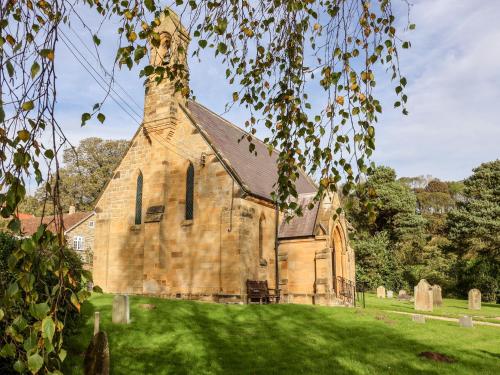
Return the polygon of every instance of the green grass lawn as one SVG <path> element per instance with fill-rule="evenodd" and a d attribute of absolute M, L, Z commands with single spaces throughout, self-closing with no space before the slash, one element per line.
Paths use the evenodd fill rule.
<path fill-rule="evenodd" d="M 488 327 L 460 328 L 457 323 L 428 320 L 424 325 L 413 323 L 409 316 L 387 313 L 375 308 L 360 309 L 291 305 L 225 305 L 131 296 L 131 325 L 116 325 L 111 323 L 112 295 L 97 295 L 82 307 L 85 322 L 80 331 L 67 340 L 69 355 L 65 362 L 65 374 L 82 374 L 83 353 L 92 335 L 93 311 L 101 311 L 101 329 L 107 332 L 109 337 L 112 374 L 451 374 L 500 374 L 500 328 Z M 418 357 L 422 351 L 440 352 L 456 359 L 456 363 L 441 363 Z M 146 303 L 157 305 L 154 310 L 145 310 L 139 306 Z"/>
<path fill-rule="evenodd" d="M 500 318 L 500 304 L 488 303 L 482 303 L 481 310 L 468 310 L 468 300 L 450 299 L 443 299 L 443 303 L 442 307 L 435 307 L 432 312 L 422 312 L 423 314 L 432 315 L 437 315 L 455 318 L 458 318 L 462 315 L 466 315 L 473 316 L 473 320 L 479 320 L 488 321 L 500 324 L 500 320 L 495 318 Z M 385 299 L 377 298 L 375 294 L 371 293 L 365 293 L 365 300 L 366 308 L 373 308 L 377 309 L 398 311 L 415 313 L 414 306 L 414 302 L 406 301 L 400 301 L 396 298 L 390 299 Z"/>

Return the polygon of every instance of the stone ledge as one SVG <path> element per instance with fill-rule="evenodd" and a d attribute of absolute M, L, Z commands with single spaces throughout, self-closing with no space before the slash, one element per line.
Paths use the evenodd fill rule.
<path fill-rule="evenodd" d="M 182 227 L 191 226 L 193 225 L 193 220 L 183 220 L 181 223 L 181 225 Z"/>

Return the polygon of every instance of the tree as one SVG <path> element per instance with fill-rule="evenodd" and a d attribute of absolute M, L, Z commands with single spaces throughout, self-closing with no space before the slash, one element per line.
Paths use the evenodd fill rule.
<path fill-rule="evenodd" d="M 452 244 L 452 251 L 462 259 L 462 266 L 458 274 L 461 279 L 462 293 L 474 286 L 479 287 L 481 283 L 483 296 L 493 301 L 497 296 L 500 285 L 500 234 L 500 196 L 499 192 L 500 180 L 500 159 L 491 162 L 485 163 L 474 169 L 472 175 L 464 181 L 464 200 L 457 203 L 457 208 L 449 213 L 447 219 L 448 237 Z"/>
<path fill-rule="evenodd" d="M 106 184 L 112 176 L 114 170 L 126 151 L 129 142 L 124 140 L 106 140 L 93 137 L 82 140 L 77 148 L 69 148 L 64 151 L 64 165 L 60 170 L 59 197 L 62 209 L 66 212 L 71 205 L 80 211 L 87 211 L 93 209 L 95 201 Z M 46 203 L 52 200 L 52 195 L 47 193 L 42 186 L 36 191 L 35 196 L 27 196 L 20 206 L 20 211 L 34 214 L 40 216 L 44 213 L 51 213 L 50 208 Z"/>
<path fill-rule="evenodd" d="M 406 78 L 400 73 L 398 56 L 401 50 L 410 46 L 396 27 L 398 21 L 393 13 L 390 0 L 368 1 L 346 0 L 236 2 L 227 0 L 217 2 L 176 0 L 174 6 L 193 38 L 194 55 L 199 57 L 201 49 L 210 48 L 227 69 L 226 74 L 230 84 L 236 84 L 232 102 L 248 107 L 250 114 L 247 125 L 252 135 L 258 125 L 270 128 L 271 136 L 265 140 L 270 149 L 279 149 L 276 203 L 285 212 L 297 196 L 295 185 L 301 167 L 320 177 L 317 201 L 329 190 L 336 190 L 338 182 L 345 176 L 344 190 L 350 191 L 359 175 L 372 170 L 367 160 L 375 148 L 375 127 L 382 105 L 373 92 L 378 79 L 378 71 L 388 70 L 397 96 L 394 105 L 406 113 Z M 71 1 L 21 1 L 7 0 L 0 4 L 0 121 L 2 125 L 0 132 L 0 205 L 3 218 L 12 217 L 8 227 L 14 232 L 19 231 L 20 223 L 13 215 L 18 205 L 26 197 L 25 178 L 30 173 L 51 196 L 52 211 L 62 220 L 64 189 L 60 167 L 60 155 L 67 142 L 64 125 L 59 123 L 55 109 L 57 98 L 57 64 L 59 43 L 71 44 L 63 29 L 75 22 L 83 22 L 98 52 L 102 22 L 117 22 L 120 42 L 116 57 L 116 65 L 130 68 L 147 58 L 149 44 L 158 48 L 163 40 L 157 28 L 163 17 L 171 16 L 171 8 L 160 8 L 158 0 L 128 1 L 106 0 L 83 0 L 78 4 L 95 11 L 99 26 L 93 31 Z M 155 84 L 165 79 L 171 80 L 179 94 L 186 96 L 193 94 L 185 84 L 187 71 L 181 58 L 187 53 L 180 44 L 175 58 L 152 65 L 146 63 L 140 74 L 148 84 Z M 82 127 L 94 116 L 101 122 L 106 121 L 102 106 L 106 98 L 113 97 L 112 74 L 106 71 L 101 83 L 108 92 L 81 116 Z M 31 364 L 48 372 L 58 368 L 62 347 L 58 344 L 51 353 L 42 357 L 37 353 Z M 324 90 L 323 101 L 314 109 L 308 94 L 318 86 Z M 57 224 L 60 260 L 53 263 L 62 266 L 64 243 L 63 226 Z M 65 286 L 65 278 L 60 277 L 59 288 L 49 302 L 56 304 Z M 22 296 L 24 301 L 38 302 L 39 297 L 30 288 Z M 20 344 L 14 353 L 20 361 L 27 362 L 27 351 Z M 20 279 L 33 277 L 33 272 L 26 266 L 19 275 Z M 86 191 L 80 195 L 80 204 L 87 204 L 92 194 Z M 40 249 L 49 238 L 42 234 L 34 242 Z M 50 306 L 51 319 L 58 323 L 57 308 Z M 18 265 L 23 264 L 26 255 L 19 253 Z M 49 175 L 42 175 L 43 164 L 48 165 Z M 45 271 L 63 273 L 61 268 Z M 250 135 L 249 152 L 254 147 Z M 38 327 L 42 320 L 33 322 L 33 327 Z M 406 29 L 415 28 L 408 22 Z"/>
<path fill-rule="evenodd" d="M 346 206 L 347 216 L 357 229 L 353 239 L 357 254 L 357 270 L 364 279 L 359 279 L 373 286 L 382 282 L 389 287 L 394 288 L 407 287 L 413 280 L 411 268 L 426 242 L 426 220 L 416 212 L 416 196 L 405 183 L 396 179 L 396 173 L 392 168 L 380 166 L 374 170 L 365 183 L 359 185 L 355 195 L 351 194 L 347 199 Z"/>

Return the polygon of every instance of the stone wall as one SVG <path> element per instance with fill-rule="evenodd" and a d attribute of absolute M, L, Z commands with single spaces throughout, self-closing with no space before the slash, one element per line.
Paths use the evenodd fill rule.
<path fill-rule="evenodd" d="M 79 236 L 83 237 L 84 242 L 83 243 L 84 248 L 83 251 L 76 251 L 80 256 L 86 265 L 90 267 L 92 266 L 92 256 L 94 244 L 95 232 L 95 214 L 88 217 L 65 234 L 68 245 L 73 249 L 73 241 L 74 237 Z M 93 226 L 88 225 L 92 222 Z"/>

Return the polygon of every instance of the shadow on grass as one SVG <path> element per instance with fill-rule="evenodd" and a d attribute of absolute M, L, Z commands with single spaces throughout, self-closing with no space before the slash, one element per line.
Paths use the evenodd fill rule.
<path fill-rule="evenodd" d="M 131 297 L 131 310 L 132 322 L 129 326 L 111 324 L 111 296 L 103 296 L 94 299 L 83 307 L 84 317 L 91 318 L 95 308 L 101 312 L 101 326 L 108 334 L 111 352 L 111 374 L 346 374 L 415 374 L 470 373 L 471 368 L 480 372 L 488 358 L 496 358 L 497 354 L 483 350 L 471 353 L 459 347 L 454 348 L 447 346 L 448 340 L 430 344 L 421 339 L 412 339 L 405 328 L 416 329 L 409 322 L 398 317 L 376 320 L 371 312 L 357 312 L 352 309 L 337 309 L 290 305 L 260 306 L 234 306 L 207 304 L 184 301 L 173 301 L 139 297 Z M 67 373 L 80 373 L 81 354 L 92 335 L 92 319 L 89 319 L 79 335 L 70 339 L 70 358 L 66 366 Z M 419 353 L 428 350 L 439 351 L 459 359 L 457 364 L 436 364 L 416 357 Z M 440 332 L 439 326 L 428 324 L 430 339 Z M 143 303 L 153 303 L 157 307 L 152 310 L 143 310 L 138 306 Z"/>

